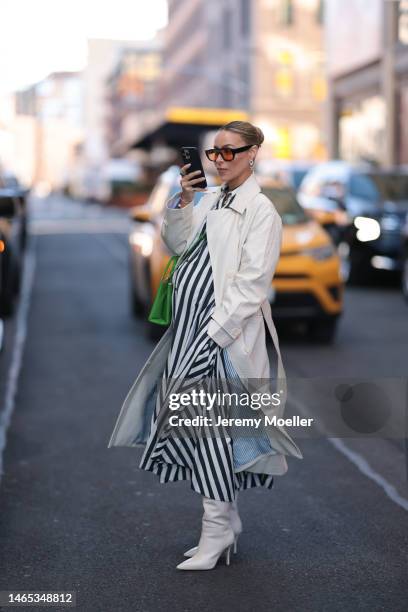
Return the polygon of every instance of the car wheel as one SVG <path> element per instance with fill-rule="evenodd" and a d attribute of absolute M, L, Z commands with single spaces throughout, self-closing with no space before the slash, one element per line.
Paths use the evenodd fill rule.
<path fill-rule="evenodd" d="M 319 343 L 328 344 L 333 342 L 336 333 L 337 327 L 338 317 L 322 317 L 309 322 L 309 335 L 312 340 Z"/>
<path fill-rule="evenodd" d="M 403 260 L 402 267 L 402 288 L 403 294 L 408 303 L 408 253 L 405 253 Z"/>

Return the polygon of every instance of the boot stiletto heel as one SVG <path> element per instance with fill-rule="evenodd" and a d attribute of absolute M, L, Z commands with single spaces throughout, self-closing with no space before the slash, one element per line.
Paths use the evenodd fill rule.
<path fill-rule="evenodd" d="M 235 536 L 233 548 L 233 553 L 236 554 L 237 552 L 237 544 L 239 535 L 242 533 L 242 522 L 238 513 L 237 500 L 232 503 L 230 510 L 230 524 Z M 191 557 L 195 555 L 198 550 L 198 546 L 194 546 L 186 551 L 184 554 L 185 557 Z"/>
<path fill-rule="evenodd" d="M 177 569 L 184 570 L 206 570 L 213 569 L 224 552 L 226 553 L 226 565 L 230 565 L 230 556 L 231 548 L 235 540 L 235 535 L 230 525 L 230 519 L 229 515 L 231 502 L 224 502 L 211 499 L 203 496 L 204 515 L 202 521 L 202 530 L 200 540 L 196 552 L 192 557 L 177 565 Z"/>

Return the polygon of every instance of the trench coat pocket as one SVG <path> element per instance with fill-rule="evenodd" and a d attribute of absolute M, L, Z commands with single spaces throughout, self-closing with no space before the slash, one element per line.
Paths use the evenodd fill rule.
<path fill-rule="evenodd" d="M 253 352 L 256 346 L 263 346 L 266 341 L 265 334 L 265 328 L 261 310 L 257 313 L 248 318 L 242 330 L 243 341 L 242 343 L 244 352 L 249 355 Z"/>

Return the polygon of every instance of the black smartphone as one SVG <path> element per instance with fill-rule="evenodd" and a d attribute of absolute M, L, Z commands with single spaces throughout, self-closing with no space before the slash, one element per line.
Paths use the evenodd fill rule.
<path fill-rule="evenodd" d="M 190 168 L 187 169 L 187 174 L 195 171 L 200 170 L 202 174 L 196 177 L 204 176 L 204 180 L 195 184 L 195 188 L 207 188 L 207 182 L 204 170 L 199 153 L 198 149 L 195 147 L 181 146 L 181 153 L 184 164 L 191 164 Z"/>

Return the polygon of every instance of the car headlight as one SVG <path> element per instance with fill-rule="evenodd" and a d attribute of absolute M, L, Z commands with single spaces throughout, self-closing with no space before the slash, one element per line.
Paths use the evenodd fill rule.
<path fill-rule="evenodd" d="M 324 260 L 329 258 L 333 256 L 335 252 L 334 246 L 330 244 L 327 245 L 303 250 L 302 254 L 313 258 L 317 260 Z"/>
<path fill-rule="evenodd" d="M 153 238 L 149 235 L 140 232 L 134 231 L 129 236 L 129 242 L 132 248 L 140 252 L 143 257 L 149 257 L 153 251 Z"/>
<path fill-rule="evenodd" d="M 368 217 L 357 216 L 354 220 L 354 225 L 358 230 L 356 234 L 357 239 L 363 242 L 377 239 L 381 233 L 380 223 L 376 220 Z"/>

